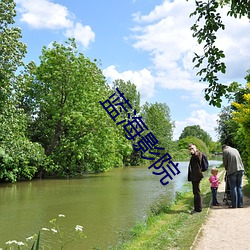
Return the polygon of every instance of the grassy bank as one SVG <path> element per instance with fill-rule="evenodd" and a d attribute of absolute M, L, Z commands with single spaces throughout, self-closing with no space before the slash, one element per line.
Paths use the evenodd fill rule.
<path fill-rule="evenodd" d="M 201 188 L 203 207 L 203 212 L 193 215 L 188 214 L 193 207 L 193 195 L 191 189 L 191 183 L 188 183 L 185 188 L 186 191 L 181 193 L 177 193 L 174 201 L 168 206 L 163 203 L 151 208 L 151 212 L 147 217 L 146 221 L 138 223 L 129 233 L 118 246 L 109 248 L 113 250 L 136 250 L 140 249 L 144 250 L 149 249 L 159 250 L 168 249 L 190 249 L 201 226 L 205 221 L 208 211 L 211 199 L 210 184 L 207 177 L 201 181 Z M 224 171 L 220 169 L 220 178 L 223 178 Z"/>

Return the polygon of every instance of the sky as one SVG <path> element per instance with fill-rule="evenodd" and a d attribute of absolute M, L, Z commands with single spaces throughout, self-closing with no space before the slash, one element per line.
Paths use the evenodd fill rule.
<path fill-rule="evenodd" d="M 92 60 L 97 59 L 99 67 L 110 84 L 116 79 L 121 79 L 134 83 L 141 96 L 141 106 L 146 102 L 153 103 L 166 103 L 170 109 L 171 120 L 175 123 L 173 139 L 177 140 L 186 126 L 198 125 L 210 135 L 215 142 L 218 138 L 214 129 L 217 125 L 218 115 L 222 109 L 210 105 L 204 99 L 204 90 L 206 83 L 199 82 L 199 78 L 196 76 L 197 70 L 193 68 L 192 59 L 195 52 L 201 52 L 202 48 L 192 36 L 190 28 L 196 19 L 188 16 L 195 10 L 194 0 L 90 0 L 16 0 L 17 8 L 16 25 L 22 29 L 22 42 L 26 43 L 28 52 L 24 61 L 28 63 L 32 60 L 39 64 L 39 58 L 43 46 L 50 46 L 54 40 L 62 44 L 70 37 L 75 37 L 79 51 Z M 245 85 L 245 77 L 250 66 L 250 22 L 247 18 L 237 19 L 227 16 L 227 7 L 220 11 L 227 29 L 218 33 L 217 40 L 217 45 L 224 50 L 226 56 L 225 61 L 227 69 L 226 75 L 220 75 L 220 82 L 227 84 L 236 81 Z M 228 105 L 226 100 L 223 105 Z"/>

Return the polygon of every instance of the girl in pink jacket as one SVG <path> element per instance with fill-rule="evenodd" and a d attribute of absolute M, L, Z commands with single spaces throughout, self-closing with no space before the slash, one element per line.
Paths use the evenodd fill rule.
<path fill-rule="evenodd" d="M 218 185 L 220 184 L 219 180 L 217 176 L 218 172 L 218 169 L 216 168 L 212 168 L 211 171 L 211 175 L 209 179 L 210 183 L 211 183 L 212 199 L 212 205 L 215 206 L 219 206 L 219 204 L 217 200 L 217 193 Z"/>

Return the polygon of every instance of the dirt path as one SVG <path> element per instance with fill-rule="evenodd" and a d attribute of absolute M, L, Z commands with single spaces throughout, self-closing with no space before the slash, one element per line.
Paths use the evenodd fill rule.
<path fill-rule="evenodd" d="M 238 250 L 250 250 L 250 199 L 244 196 L 244 201 L 243 199 L 244 206 L 243 208 L 231 209 L 223 201 L 225 190 L 225 182 L 223 181 L 218 189 L 218 201 L 221 205 L 218 207 L 211 207 L 208 212 L 208 216 L 207 220 L 202 227 L 191 249 L 196 250 L 225 249 Z"/>

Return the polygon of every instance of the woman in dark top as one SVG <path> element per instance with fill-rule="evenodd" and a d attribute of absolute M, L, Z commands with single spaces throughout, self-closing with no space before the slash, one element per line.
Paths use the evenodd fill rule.
<path fill-rule="evenodd" d="M 191 214 L 192 214 L 203 211 L 202 210 L 202 206 L 200 190 L 200 182 L 203 177 L 203 175 L 201 169 L 201 164 L 202 154 L 198 149 L 197 151 L 196 145 L 192 144 L 189 144 L 189 148 L 191 155 L 188 171 L 188 181 L 190 181 L 192 182 L 192 186 L 194 198 L 194 208 L 191 212 Z"/>

